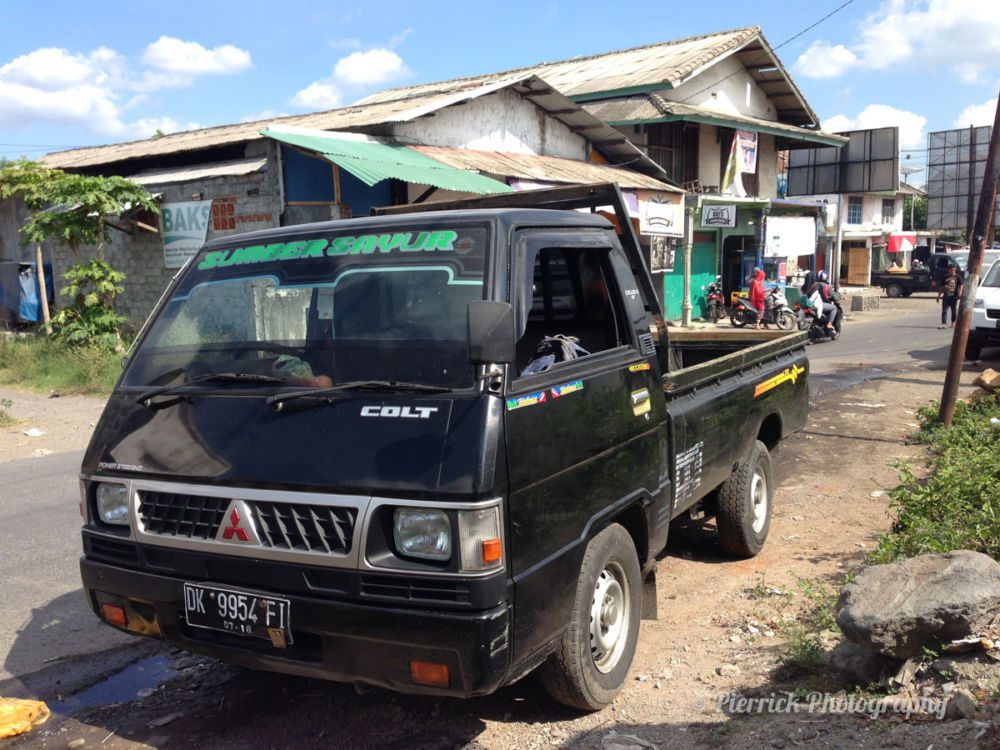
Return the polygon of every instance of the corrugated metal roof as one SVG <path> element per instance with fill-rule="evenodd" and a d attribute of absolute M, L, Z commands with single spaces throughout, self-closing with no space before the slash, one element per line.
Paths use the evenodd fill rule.
<path fill-rule="evenodd" d="M 710 65 L 729 55 L 735 55 L 770 98 L 783 121 L 801 125 L 818 126 L 818 119 L 757 26 L 752 26 L 555 62 L 550 62 L 502 72 L 400 88 L 375 93 L 361 100 L 360 104 L 381 103 L 431 96 L 469 86 L 481 85 L 518 73 L 534 73 L 565 94 L 579 100 L 597 98 L 617 92 L 661 90 L 678 87 Z"/>
<path fill-rule="evenodd" d="M 265 126 L 294 126 L 320 130 L 343 131 L 386 123 L 411 121 L 443 108 L 509 88 L 526 98 L 590 142 L 596 151 L 612 163 L 628 163 L 633 170 L 664 177 L 663 169 L 615 130 L 599 120 L 537 76 L 528 75 L 506 76 L 482 85 L 472 85 L 415 99 L 399 100 L 343 108 L 320 113 L 178 133 L 142 141 L 52 153 L 41 159 L 47 166 L 72 169 L 88 167 L 159 155 L 204 149 L 258 139 Z"/>
<path fill-rule="evenodd" d="M 141 185 L 158 185 L 194 181 L 225 176 L 237 176 L 255 173 L 265 168 L 266 164 L 266 157 L 213 163 L 208 165 L 167 169 L 150 170 L 131 175 L 127 179 Z"/>
<path fill-rule="evenodd" d="M 637 188 L 680 193 L 685 191 L 645 175 L 626 169 L 609 165 L 553 157 L 501 152 L 490 152 L 465 149 L 428 146 L 410 146 L 415 150 L 438 161 L 460 169 L 473 170 L 494 175 L 543 182 L 580 184 L 613 182 L 627 188 Z"/>
<path fill-rule="evenodd" d="M 658 94 L 644 94 L 629 97 L 584 103 L 584 108 L 602 121 L 616 125 L 683 120 L 709 122 L 763 132 L 812 145 L 818 144 L 830 146 L 846 144 L 849 139 L 840 135 L 819 130 L 803 128 L 785 123 L 723 112 L 672 101 Z"/>

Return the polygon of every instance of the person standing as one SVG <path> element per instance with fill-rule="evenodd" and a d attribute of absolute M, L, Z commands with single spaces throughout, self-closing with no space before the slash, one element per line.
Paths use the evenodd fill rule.
<path fill-rule="evenodd" d="M 937 299 L 942 302 L 941 323 L 937 328 L 942 329 L 946 328 L 947 311 L 951 310 L 951 327 L 954 327 L 957 314 L 957 306 L 963 283 L 962 277 L 958 274 L 956 266 L 952 265 L 948 269 L 947 274 L 941 285 Z"/>
<path fill-rule="evenodd" d="M 751 305 L 757 312 L 757 318 L 755 328 L 760 329 L 765 307 L 765 290 L 763 282 L 765 275 L 763 270 L 757 270 L 749 289 L 749 300 Z"/>

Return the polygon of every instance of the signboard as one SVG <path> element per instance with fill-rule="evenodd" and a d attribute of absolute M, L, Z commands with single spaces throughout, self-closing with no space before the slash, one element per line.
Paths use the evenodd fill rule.
<path fill-rule="evenodd" d="M 788 216 L 767 216 L 765 227 L 764 257 L 777 258 L 784 258 L 805 255 L 813 255 L 816 251 L 816 225 L 814 217 Z"/>
<path fill-rule="evenodd" d="M 757 163 L 757 133 L 748 131 L 737 130 L 734 134 L 731 146 L 729 158 L 722 182 L 722 193 L 746 198 L 746 192 L 740 176 L 744 173 L 755 173 Z"/>
<path fill-rule="evenodd" d="M 164 263 L 166 268 L 179 268 L 204 245 L 209 225 L 212 219 L 212 201 L 187 201 L 189 202 L 166 203 L 161 206 L 161 213 L 164 247 Z"/>
<path fill-rule="evenodd" d="M 928 133 L 927 229 L 970 229 L 974 222 L 984 176 L 992 127 L 986 126 Z"/>
<path fill-rule="evenodd" d="M 910 233 L 890 233 L 887 248 L 887 252 L 891 253 L 904 252 L 909 252 L 913 251 L 916 241 L 916 234 Z"/>
<path fill-rule="evenodd" d="M 736 226 L 736 204 L 705 204 L 702 206 L 701 221 L 701 226 L 714 228 L 723 227 L 727 227 L 731 228 Z"/>
<path fill-rule="evenodd" d="M 650 272 L 655 273 L 668 272 L 673 271 L 676 253 L 676 242 L 671 238 L 661 235 L 651 235 L 650 262 Z"/>
<path fill-rule="evenodd" d="M 789 152 L 788 181 L 787 196 L 840 193 L 897 192 L 899 188 L 899 141 L 898 126 L 884 128 L 850 131 L 837 134 L 849 137 L 849 143 L 842 147 L 828 147 L 812 149 L 794 149 Z"/>
<path fill-rule="evenodd" d="M 671 194 L 644 190 L 639 190 L 638 195 L 640 234 L 653 235 L 674 236 L 679 237 L 683 235 L 683 214 L 680 200 Z"/>

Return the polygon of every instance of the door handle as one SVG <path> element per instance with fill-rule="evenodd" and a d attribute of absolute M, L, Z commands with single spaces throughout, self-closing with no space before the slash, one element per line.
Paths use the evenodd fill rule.
<path fill-rule="evenodd" d="M 651 409 L 650 393 L 647 387 L 631 392 L 631 402 L 634 416 L 640 416 L 649 413 Z"/>

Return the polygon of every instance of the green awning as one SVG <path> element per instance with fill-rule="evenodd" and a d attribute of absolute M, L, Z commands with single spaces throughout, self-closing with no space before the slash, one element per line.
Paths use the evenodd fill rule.
<path fill-rule="evenodd" d="M 456 169 L 404 146 L 347 138 L 329 132 L 317 131 L 313 133 L 289 132 L 267 128 L 261 131 L 261 135 L 300 149 L 316 153 L 350 173 L 369 186 L 390 178 L 461 192 L 483 194 L 512 192 L 513 188 L 502 182 L 471 171 Z"/>

